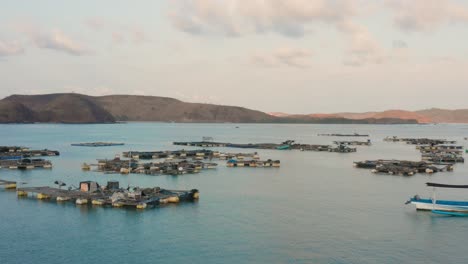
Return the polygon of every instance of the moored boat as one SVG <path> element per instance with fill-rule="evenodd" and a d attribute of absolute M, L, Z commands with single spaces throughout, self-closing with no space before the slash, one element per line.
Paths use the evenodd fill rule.
<path fill-rule="evenodd" d="M 417 210 L 421 210 L 430 211 L 436 214 L 456 216 L 465 216 L 465 213 L 468 217 L 468 201 L 444 200 L 437 200 L 435 194 L 436 188 L 449 188 L 464 189 L 468 189 L 468 185 L 455 185 L 432 183 L 426 183 L 426 185 L 433 188 L 433 192 L 432 197 L 428 198 L 422 198 L 418 195 L 416 195 L 406 202 L 406 204 L 414 204 Z"/>

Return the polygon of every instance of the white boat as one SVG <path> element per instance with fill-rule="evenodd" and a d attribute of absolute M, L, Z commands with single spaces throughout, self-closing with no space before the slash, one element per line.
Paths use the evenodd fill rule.
<path fill-rule="evenodd" d="M 436 199 L 436 188 L 468 188 L 468 185 L 453 185 L 433 183 L 426 183 L 426 185 L 433 188 L 433 192 L 432 197 L 428 198 L 422 198 L 418 195 L 416 195 L 406 202 L 406 204 L 411 204 L 415 205 L 417 210 L 433 211 L 433 213 L 446 215 L 459 216 L 468 216 L 468 201 L 442 200 Z"/>

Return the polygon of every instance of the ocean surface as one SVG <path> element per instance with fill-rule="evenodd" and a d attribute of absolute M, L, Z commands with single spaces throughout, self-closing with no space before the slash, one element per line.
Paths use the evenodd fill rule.
<path fill-rule="evenodd" d="M 321 263 L 467 263 L 468 218 L 436 216 L 428 212 L 417 212 L 413 206 L 403 204 L 412 195 L 430 196 L 431 190 L 424 185 L 427 181 L 454 184 L 468 184 L 468 166 L 458 163 L 453 171 L 430 175 L 420 174 L 410 177 L 372 174 L 369 170 L 353 168 L 353 161 L 383 158 L 420 160 L 420 155 L 413 145 L 382 141 L 385 136 L 442 138 L 457 140 L 460 145 L 467 145 L 468 125 L 314 125 L 130 123 L 108 125 L 66 125 L 60 124 L 0 125 L 0 145 L 20 145 L 38 149 L 48 148 L 61 151 L 61 156 L 50 158 L 54 165 L 52 170 L 17 171 L 0 169 L 0 179 L 20 181 L 26 186 L 53 185 L 53 181 L 60 180 L 76 187 L 80 181 L 91 180 L 104 184 L 110 180 L 118 180 L 122 186 L 161 187 L 171 189 L 200 189 L 200 198 L 198 202 L 164 206 L 143 211 L 60 204 L 29 199 L 18 199 L 15 193 L 0 188 L 0 263 L 68 263 Z M 212 136 L 216 140 L 236 143 L 281 142 L 288 139 L 311 144 L 329 144 L 334 140 L 344 140 L 348 138 L 318 137 L 318 133 L 355 133 L 370 134 L 373 145 L 358 147 L 358 152 L 349 154 L 314 152 L 259 150 L 261 158 L 281 159 L 282 168 L 227 168 L 222 161 L 216 170 L 203 171 L 199 174 L 177 176 L 113 175 L 81 171 L 82 162 L 95 163 L 97 158 L 112 158 L 123 151 L 166 150 L 181 149 L 172 145 L 172 141 L 199 141 L 204 136 Z M 125 146 L 97 148 L 71 147 L 71 143 L 94 141 L 126 142 Z M 468 190 L 438 190 L 438 198 L 468 199 Z M 250 150 L 216 148 L 217 150 L 233 152 L 254 152 Z"/>

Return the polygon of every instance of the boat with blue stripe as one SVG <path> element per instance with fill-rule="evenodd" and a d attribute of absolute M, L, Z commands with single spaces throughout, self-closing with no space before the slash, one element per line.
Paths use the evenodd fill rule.
<path fill-rule="evenodd" d="M 426 185 L 433 188 L 432 198 L 421 198 L 418 194 L 408 200 L 405 204 L 411 204 L 415 205 L 417 210 L 421 210 L 430 211 L 436 214 L 442 215 L 457 216 L 468 216 L 468 201 L 442 200 L 436 199 L 436 188 L 467 188 L 468 190 L 468 185 L 453 185 L 433 183 L 426 183 Z"/>

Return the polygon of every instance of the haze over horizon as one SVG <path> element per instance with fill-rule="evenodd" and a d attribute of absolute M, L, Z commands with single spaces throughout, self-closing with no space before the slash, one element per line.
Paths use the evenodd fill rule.
<path fill-rule="evenodd" d="M 266 112 L 282 112 L 294 114 L 378 111 L 393 109 L 417 110 L 435 107 L 452 109 L 467 108 L 468 88 L 468 2 L 459 0 L 390 0 L 372 1 L 322 0 L 260 1 L 224 0 L 137 1 L 97 1 L 62 2 L 45 0 L 41 1 L 2 1 L 0 32 L 0 92 L 1 98 L 14 94 L 30 94 L 75 92 L 92 95 L 131 94 L 173 97 L 184 101 L 242 106 Z"/>

